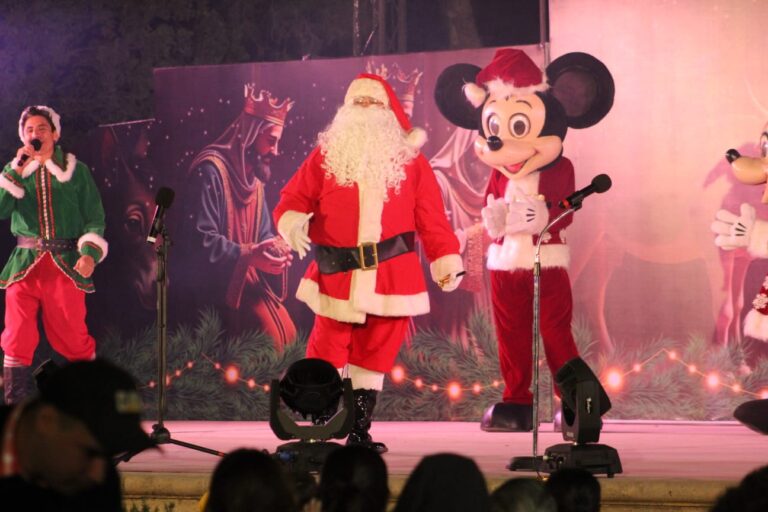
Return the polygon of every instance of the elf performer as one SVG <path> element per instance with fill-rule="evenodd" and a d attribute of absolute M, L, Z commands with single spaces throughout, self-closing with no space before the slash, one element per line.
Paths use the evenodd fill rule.
<path fill-rule="evenodd" d="M 0 288 L 6 289 L 5 327 L 2 333 L 4 397 L 7 404 L 17 403 L 32 392 L 31 365 L 39 339 L 38 314 L 40 308 L 47 338 L 52 348 L 68 360 L 89 360 L 95 358 L 95 342 L 85 323 L 86 313 L 85 294 L 95 291 L 91 276 L 96 265 L 106 257 L 109 246 L 103 237 L 105 225 L 104 212 L 99 192 L 87 166 L 70 154 L 65 154 L 56 143 L 61 135 L 60 117 L 52 108 L 44 106 L 30 106 L 23 111 L 19 121 L 19 135 L 23 144 L 12 161 L 5 166 L 0 177 L 0 219 L 11 218 L 11 231 L 18 241 L 0 276 Z"/>
<path fill-rule="evenodd" d="M 383 385 L 384 374 L 391 369 L 408 329 L 410 316 L 429 313 L 429 299 L 418 256 L 414 249 L 416 234 L 420 239 L 429 262 L 432 279 L 446 292 L 457 288 L 463 272 L 458 241 L 449 224 L 433 170 L 419 150 L 427 139 L 423 129 L 413 129 L 390 85 L 378 75 L 362 74 L 351 82 L 342 105 L 327 129 L 318 135 L 318 144 L 284 188 L 273 214 L 278 231 L 301 258 L 308 254 L 311 242 L 315 244 L 315 259 L 309 266 L 298 288 L 297 298 L 307 304 L 316 316 L 308 342 L 307 357 L 324 359 L 338 368 L 342 376 L 351 378 L 354 394 L 354 425 L 346 443 L 368 446 L 380 452 L 388 450 L 385 444 L 373 441 L 369 432 L 377 396 Z"/>
<path fill-rule="evenodd" d="M 486 264 L 490 271 L 492 302 L 501 371 L 505 384 L 502 402 L 487 408 L 480 426 L 485 431 L 526 431 L 532 429 L 532 394 L 530 390 L 532 375 L 533 269 L 535 247 L 542 229 L 563 210 L 557 205 L 575 191 L 574 166 L 563 155 L 563 143 L 568 127 L 583 128 L 594 125 L 607 114 L 613 103 L 614 83 L 608 70 L 600 61 L 585 53 L 571 53 L 558 58 L 547 67 L 545 75 L 523 50 L 502 49 L 497 51 L 491 63 L 482 69 L 471 64 L 456 64 L 445 69 L 438 78 L 434 97 L 442 114 L 455 125 L 479 131 L 473 147 L 477 157 L 490 168 L 486 205 L 481 212 L 484 226 L 491 240 Z M 540 331 L 548 363 L 553 376 L 568 361 L 579 355 L 571 331 L 572 297 L 567 267 L 570 258 L 564 229 L 573 221 L 570 215 L 543 235 L 540 257 Z"/>

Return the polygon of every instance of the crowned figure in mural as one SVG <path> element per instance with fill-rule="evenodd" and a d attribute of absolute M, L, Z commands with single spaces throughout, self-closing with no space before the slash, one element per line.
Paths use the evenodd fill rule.
<path fill-rule="evenodd" d="M 259 90 L 252 84 L 245 84 L 243 110 L 217 140 L 204 148 L 191 163 L 187 198 L 191 212 L 184 220 L 188 232 L 187 273 L 184 277 L 190 293 L 195 294 L 197 304 L 213 304 L 222 312 L 225 326 L 232 335 L 247 329 L 261 330 L 272 338 L 278 348 L 295 339 L 295 325 L 282 303 L 285 291 L 285 278 L 281 290 L 275 292 L 267 279 L 267 275 L 284 275 L 292 260 L 290 251 L 280 237 L 274 235 L 264 188 L 271 176 L 270 161 L 279 154 L 278 147 L 288 114 L 295 103 L 288 99 L 280 101 L 265 90 Z"/>
<path fill-rule="evenodd" d="M 490 167 L 485 206 L 480 211 L 484 227 L 491 241 L 486 260 L 491 282 L 491 295 L 501 371 L 505 384 L 502 402 L 488 408 L 480 425 L 486 431 L 525 431 L 533 428 L 531 382 L 532 378 L 533 268 L 535 248 L 544 227 L 563 211 L 558 205 L 575 191 L 574 165 L 563 155 L 563 142 L 568 128 L 583 128 L 594 125 L 606 115 L 613 104 L 614 84 L 610 73 L 600 61 L 587 54 L 573 53 L 558 58 L 546 68 L 546 74 L 520 49 L 497 50 L 492 62 L 482 69 L 470 64 L 456 64 L 443 71 L 437 81 L 435 99 L 438 107 L 448 120 L 460 127 L 479 130 L 473 144 L 477 157 Z M 548 364 L 553 375 L 568 361 L 579 355 L 571 329 L 573 301 L 567 268 L 570 257 L 564 229 L 572 222 L 572 215 L 541 236 L 541 257 L 540 331 Z"/>

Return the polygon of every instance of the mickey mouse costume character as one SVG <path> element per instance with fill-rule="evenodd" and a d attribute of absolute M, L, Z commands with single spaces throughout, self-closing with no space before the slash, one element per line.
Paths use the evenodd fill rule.
<path fill-rule="evenodd" d="M 768 258 L 768 221 L 757 219 L 755 207 L 744 202 L 740 208 L 740 215 L 724 210 L 719 210 L 711 227 L 712 231 L 716 234 L 715 245 L 724 250 L 731 250 L 742 247 L 747 249 L 750 255 L 760 258 Z M 751 185 L 766 185 L 762 199 L 763 203 L 768 204 L 768 123 L 764 128 L 760 138 L 761 157 L 742 156 L 736 149 L 729 149 L 726 153 L 726 158 L 731 165 L 735 177 L 743 183 Z M 745 335 L 763 342 L 768 342 L 768 276 L 766 276 L 760 290 L 752 303 L 752 308 L 743 321 Z M 748 401 L 742 404 L 734 411 L 734 417 L 753 430 L 768 435 L 768 399 Z"/>
<path fill-rule="evenodd" d="M 571 162 L 562 155 L 563 143 L 568 127 L 583 128 L 594 125 L 606 115 L 613 104 L 614 84 L 610 73 L 600 61 L 585 53 L 571 53 L 558 58 L 546 68 L 546 77 L 525 52 L 517 49 L 499 49 L 489 65 L 482 69 L 470 64 L 456 64 L 445 69 L 438 79 L 435 94 L 436 104 L 445 117 L 455 125 L 480 131 L 473 146 L 479 159 L 492 168 L 487 190 L 487 203 L 481 212 L 484 226 L 492 241 L 487 256 L 500 365 L 505 384 L 503 402 L 488 408 L 480 427 L 487 431 L 526 431 L 532 429 L 532 395 L 529 388 L 531 381 L 534 253 L 540 231 L 563 210 L 556 205 L 575 191 L 574 172 Z M 568 361 L 579 355 L 571 332 L 572 298 L 568 273 L 569 251 L 566 245 L 565 229 L 573 219 L 568 216 L 550 233 L 545 233 L 541 248 L 540 328 L 548 363 L 553 375 Z"/>
<path fill-rule="evenodd" d="M 463 269 L 458 240 L 447 219 L 439 188 L 433 171 L 419 149 L 427 139 L 423 129 L 413 129 L 390 85 L 378 75 L 361 74 L 350 84 L 342 106 L 327 129 L 318 136 L 319 143 L 283 189 L 280 200 L 273 212 L 278 231 L 302 259 L 309 252 L 311 242 L 315 244 L 315 259 L 309 266 L 295 295 L 317 315 L 308 340 L 307 357 L 325 359 L 353 382 L 355 420 L 347 444 L 360 444 L 384 453 L 385 444 L 372 441 L 369 431 L 378 393 L 382 389 L 384 374 L 390 371 L 407 332 L 410 316 L 429 313 L 429 298 L 418 255 L 414 250 L 415 235 L 419 236 L 430 264 L 431 277 L 445 292 L 455 290 L 462 279 Z"/>

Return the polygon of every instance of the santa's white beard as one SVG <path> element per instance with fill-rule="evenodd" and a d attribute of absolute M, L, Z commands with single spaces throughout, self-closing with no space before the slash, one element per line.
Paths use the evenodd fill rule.
<path fill-rule="evenodd" d="M 334 177 L 340 186 L 350 186 L 355 183 L 369 187 L 393 189 L 398 194 L 401 182 L 406 177 L 404 166 L 418 154 L 418 149 L 408 145 L 406 141 L 406 134 L 393 114 L 390 110 L 376 107 L 364 107 L 353 105 L 345 105 L 340 108 L 330 126 L 317 137 L 324 159 L 323 166 L 328 177 Z"/>

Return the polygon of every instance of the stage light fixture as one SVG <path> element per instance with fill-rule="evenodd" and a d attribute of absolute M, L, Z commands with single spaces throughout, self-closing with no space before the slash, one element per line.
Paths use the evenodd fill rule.
<path fill-rule="evenodd" d="M 282 379 L 273 379 L 270 390 L 270 427 L 277 437 L 283 440 L 297 439 L 299 440 L 278 446 L 275 455 L 277 459 L 285 463 L 294 471 L 319 472 L 328 454 L 342 445 L 328 440 L 345 438 L 351 430 L 354 419 L 354 402 L 352 388 L 350 379 L 341 379 L 337 370 L 329 363 L 321 359 L 307 358 L 293 363 L 285 373 Z M 301 425 L 281 407 L 281 400 L 286 407 L 306 420 L 310 420 L 310 425 Z M 342 407 L 338 408 L 341 400 Z"/>
<path fill-rule="evenodd" d="M 545 451 L 544 460 L 550 472 L 563 467 L 579 467 L 597 474 L 606 474 L 610 477 L 622 471 L 619 455 L 615 448 L 598 443 L 603 423 L 601 417 L 611 409 L 610 399 L 598 379 L 589 367 L 582 359 L 577 357 L 567 362 L 556 374 L 555 381 L 561 393 L 562 413 L 562 435 L 568 443 L 551 446 Z"/>

